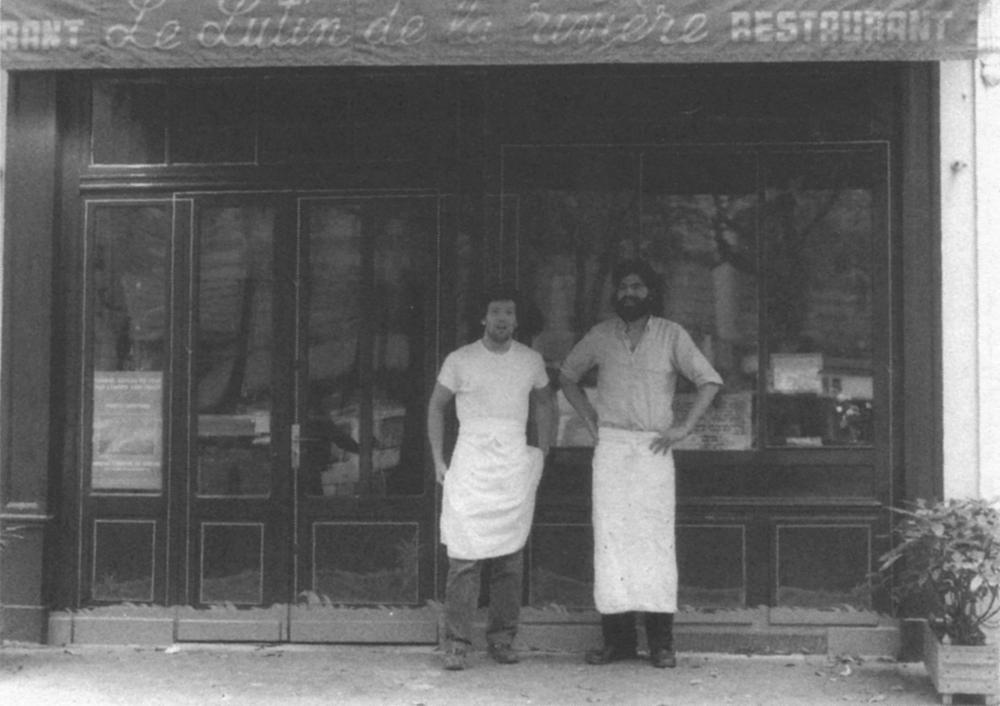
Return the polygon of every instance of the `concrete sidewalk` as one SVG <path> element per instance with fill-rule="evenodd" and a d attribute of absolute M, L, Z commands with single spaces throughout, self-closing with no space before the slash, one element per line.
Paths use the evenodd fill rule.
<path fill-rule="evenodd" d="M 598 667 L 584 665 L 581 653 L 527 652 L 519 665 L 495 665 L 483 652 L 473 654 L 466 672 L 445 672 L 441 667 L 441 653 L 431 647 L 218 645 L 188 643 L 167 648 L 131 647 L 43 647 L 10 645 L 0 648 L 0 704 L 7 706 L 70 706 L 79 704 L 199 706 L 214 704 L 263 705 L 395 704 L 409 706 L 636 704 L 656 706 L 672 704 L 933 704 L 940 703 L 923 665 L 846 656 L 835 658 L 808 655 L 754 656 L 711 654 L 680 654 L 677 669 L 656 670 L 645 661 L 624 662 Z M 954 703 L 983 703 L 974 697 Z"/>

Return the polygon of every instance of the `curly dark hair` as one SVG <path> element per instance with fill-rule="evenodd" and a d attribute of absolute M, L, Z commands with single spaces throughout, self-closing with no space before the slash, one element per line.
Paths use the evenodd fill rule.
<path fill-rule="evenodd" d="M 477 303 L 477 315 L 480 319 L 485 315 L 491 303 L 502 301 L 512 301 L 515 305 L 515 310 L 518 315 L 521 315 L 522 301 L 520 293 L 511 283 L 498 283 L 487 286 L 480 294 Z"/>
<path fill-rule="evenodd" d="M 662 311 L 664 287 L 662 279 L 646 261 L 638 259 L 630 259 L 619 262 L 613 267 L 611 277 L 611 303 L 613 308 L 617 300 L 617 289 L 622 280 L 630 274 L 635 274 L 639 276 L 649 291 L 649 297 L 652 307 L 652 314 L 661 315 Z"/>
<path fill-rule="evenodd" d="M 480 326 L 491 303 L 501 301 L 514 301 L 518 325 L 518 340 L 528 340 L 543 329 L 543 317 L 537 307 L 530 299 L 524 298 L 516 287 L 510 282 L 500 282 L 488 285 L 482 290 L 476 299 L 475 310 L 471 312 L 471 321 L 474 329 Z"/>

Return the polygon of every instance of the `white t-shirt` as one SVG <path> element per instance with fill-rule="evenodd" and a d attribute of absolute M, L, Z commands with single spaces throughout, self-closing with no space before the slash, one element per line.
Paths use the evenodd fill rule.
<path fill-rule="evenodd" d="M 503 353 L 490 351 L 480 339 L 454 351 L 447 356 L 436 381 L 456 394 L 456 410 L 460 425 L 477 419 L 499 419 L 526 424 L 528 416 L 530 390 L 546 387 L 549 382 L 542 356 L 536 351 L 516 341 L 512 341 L 509 349 Z"/>

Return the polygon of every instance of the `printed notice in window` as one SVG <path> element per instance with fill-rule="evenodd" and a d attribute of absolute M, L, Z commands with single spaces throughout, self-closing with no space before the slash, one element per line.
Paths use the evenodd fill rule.
<path fill-rule="evenodd" d="M 753 436 L 752 424 L 753 406 L 753 396 L 751 392 L 737 392 L 718 395 L 714 403 L 696 425 L 691 435 L 672 447 L 679 450 L 745 450 L 752 448 Z M 695 400 L 695 394 L 677 394 L 674 400 L 674 413 L 677 420 L 685 419 Z"/>
<path fill-rule="evenodd" d="M 163 427 L 162 410 L 163 380 L 161 372 L 111 372 L 95 371 L 94 379 L 92 490 L 160 490 L 162 486 L 162 438 Z"/>

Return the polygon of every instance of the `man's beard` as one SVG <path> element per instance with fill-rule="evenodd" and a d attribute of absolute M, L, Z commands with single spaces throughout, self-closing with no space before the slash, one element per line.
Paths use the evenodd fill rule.
<path fill-rule="evenodd" d="M 648 296 L 641 299 L 630 296 L 626 296 L 616 300 L 614 307 L 616 312 L 625 322 L 630 323 L 642 318 L 651 313 L 651 303 Z"/>

